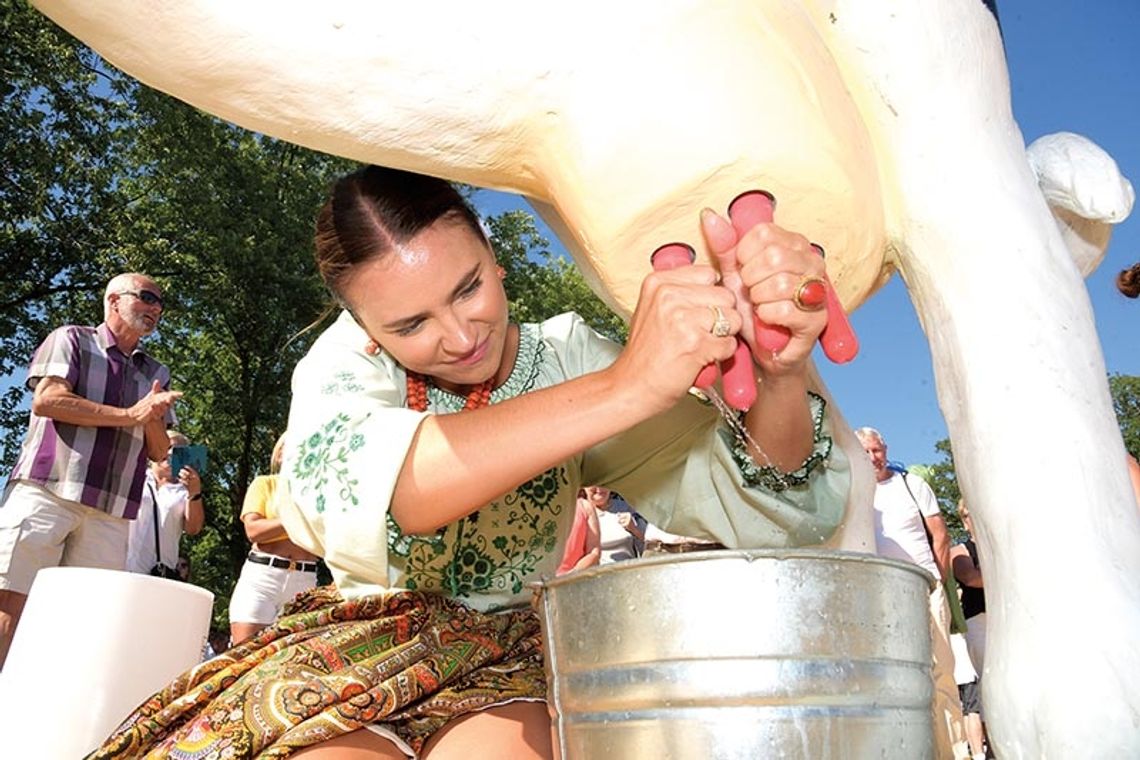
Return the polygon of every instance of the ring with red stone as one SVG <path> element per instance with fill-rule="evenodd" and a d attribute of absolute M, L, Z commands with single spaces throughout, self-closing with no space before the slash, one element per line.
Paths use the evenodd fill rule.
<path fill-rule="evenodd" d="M 825 307 L 827 295 L 827 284 L 822 278 L 814 276 L 803 276 L 792 297 L 793 302 L 798 309 L 805 311 L 817 311 Z"/>

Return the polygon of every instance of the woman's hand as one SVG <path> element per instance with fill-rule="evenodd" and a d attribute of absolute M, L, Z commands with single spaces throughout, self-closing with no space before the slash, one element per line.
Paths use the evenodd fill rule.
<path fill-rule="evenodd" d="M 710 249 L 718 260 L 725 288 L 746 297 L 737 299 L 736 308 L 745 327 L 741 334 L 748 341 L 753 341 L 753 332 L 750 328 L 753 315 L 768 324 L 781 326 L 789 330 L 791 337 L 786 347 L 775 354 L 749 344 L 764 376 L 770 378 L 803 373 L 815 343 L 827 323 L 827 309 L 806 310 L 796 305 L 795 294 L 807 278 L 822 278 L 825 272 L 823 259 L 805 237 L 769 223 L 758 224 L 737 240 L 737 234 L 730 221 L 706 208 L 701 214 L 702 230 Z"/>
<path fill-rule="evenodd" d="M 205 515 L 201 478 L 195 469 L 187 466 L 180 469 L 177 480 L 187 489 L 187 500 L 185 504 L 183 531 L 189 535 L 197 535 L 204 525 Z"/>
<path fill-rule="evenodd" d="M 177 476 L 180 483 L 186 488 L 190 495 L 200 494 L 202 490 L 201 481 L 200 477 L 196 470 L 188 466 L 181 468 Z"/>
<path fill-rule="evenodd" d="M 636 520 L 632 514 L 627 512 L 622 512 L 617 514 L 617 520 L 619 524 L 625 531 L 638 540 L 644 540 L 644 534 L 638 525 Z"/>
<path fill-rule="evenodd" d="M 619 387 L 637 388 L 639 403 L 648 404 L 654 413 L 668 409 L 689 390 L 697 375 L 706 364 L 730 358 L 736 347 L 735 334 L 741 330 L 742 321 L 732 293 L 719 285 L 717 272 L 709 266 L 686 266 L 671 270 L 651 273 L 643 282 L 636 311 L 632 319 L 627 345 L 610 370 L 619 374 Z M 718 317 L 718 312 L 727 322 L 727 335 L 714 336 L 713 329 Z"/>

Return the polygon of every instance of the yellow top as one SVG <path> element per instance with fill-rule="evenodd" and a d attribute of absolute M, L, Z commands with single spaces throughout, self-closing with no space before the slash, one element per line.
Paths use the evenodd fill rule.
<path fill-rule="evenodd" d="M 244 518 L 248 514 L 259 514 L 268 519 L 273 519 L 277 517 L 277 512 L 273 502 L 277 483 L 278 475 L 266 475 L 256 477 L 250 484 L 245 497 L 240 517 Z"/>

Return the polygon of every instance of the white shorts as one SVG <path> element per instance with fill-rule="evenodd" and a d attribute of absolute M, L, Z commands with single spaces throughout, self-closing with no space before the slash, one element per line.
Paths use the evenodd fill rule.
<path fill-rule="evenodd" d="M 246 559 L 230 600 L 229 619 L 231 623 L 252 623 L 269 625 L 275 622 L 283 606 L 299 593 L 317 586 L 317 576 L 315 571 L 308 572 L 283 568 L 278 568 L 252 562 Z"/>
<path fill-rule="evenodd" d="M 86 567 L 119 570 L 125 570 L 130 521 L 69 500 L 62 499 L 41 486 L 25 481 L 16 481 L 9 484 L 0 511 L 0 589 L 27 594 L 38 571 L 43 568 L 61 566 Z"/>

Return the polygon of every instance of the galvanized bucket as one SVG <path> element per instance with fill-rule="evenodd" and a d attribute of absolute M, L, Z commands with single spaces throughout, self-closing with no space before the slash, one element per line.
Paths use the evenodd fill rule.
<path fill-rule="evenodd" d="M 910 760 L 932 757 L 929 617 L 930 578 L 916 566 L 863 554 L 815 550 L 747 550 L 660 556 L 581 571 L 542 583 L 540 612 L 547 649 L 548 688 L 563 760 L 755 758 L 896 758 Z"/>

